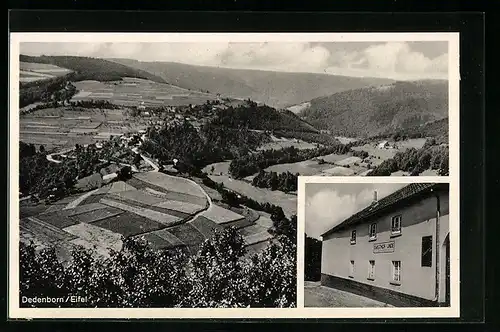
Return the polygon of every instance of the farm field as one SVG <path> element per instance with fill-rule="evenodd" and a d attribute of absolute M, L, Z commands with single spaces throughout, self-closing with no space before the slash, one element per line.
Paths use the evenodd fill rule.
<path fill-rule="evenodd" d="M 273 236 L 266 231 L 264 231 L 259 233 L 246 236 L 244 236 L 244 240 L 246 244 L 250 245 L 266 241 L 271 239 L 272 237 Z"/>
<path fill-rule="evenodd" d="M 65 75 L 71 72 L 70 70 L 53 65 L 47 64 L 38 63 L 20 62 L 20 79 L 19 77 L 20 82 L 28 82 L 37 81 L 54 77 L 59 76 Z"/>
<path fill-rule="evenodd" d="M 358 141 L 356 140 L 358 139 L 354 138 L 339 136 L 335 136 L 335 137 L 339 142 L 343 144 L 347 144 L 352 143 Z"/>
<path fill-rule="evenodd" d="M 167 191 L 162 188 L 156 188 L 154 189 L 146 186 L 143 190 L 149 194 L 168 200 L 172 200 L 177 201 L 189 203 L 198 205 L 203 206 L 207 204 L 206 198 L 190 195 L 173 191 Z M 151 184 L 146 184 L 149 186 L 154 186 Z"/>
<path fill-rule="evenodd" d="M 268 229 L 273 226 L 273 223 L 270 217 L 270 214 L 263 212 L 260 211 L 259 214 L 260 215 L 258 219 L 256 220 L 256 224 L 257 224 L 265 228 L 266 229 Z"/>
<path fill-rule="evenodd" d="M 250 245 L 247 245 L 246 248 L 247 251 L 246 256 L 249 257 L 266 249 L 272 242 L 272 239 L 271 241 L 267 241 L 255 243 Z"/>
<path fill-rule="evenodd" d="M 267 229 L 263 227 L 258 224 L 254 224 L 240 229 L 239 232 L 242 236 L 246 237 L 247 236 L 258 234 L 263 232 L 267 232 Z"/>
<path fill-rule="evenodd" d="M 294 146 L 296 148 L 301 150 L 304 149 L 312 149 L 317 147 L 317 144 L 310 143 L 297 139 L 279 138 L 274 136 L 270 136 L 272 141 L 264 144 L 256 150 L 266 150 L 273 149 L 278 150 Z"/>
<path fill-rule="evenodd" d="M 205 198 L 205 194 L 199 187 L 199 186 L 192 182 L 183 178 L 166 175 L 162 173 L 156 172 L 147 172 L 141 173 L 134 174 L 134 177 L 144 182 L 158 186 L 163 188 L 168 191 L 173 191 L 188 195 L 200 197 Z"/>
<path fill-rule="evenodd" d="M 317 160 L 311 160 L 300 161 L 302 162 L 280 164 L 274 165 L 269 167 L 264 170 L 270 172 L 274 172 L 281 173 L 289 171 L 294 174 L 299 173 L 300 175 L 307 176 L 315 175 L 321 172 L 326 169 L 331 168 L 332 164 L 319 164 Z"/>
<path fill-rule="evenodd" d="M 20 116 L 20 140 L 27 143 L 31 143 L 37 145 L 44 145 L 48 150 L 74 147 L 75 144 L 85 145 L 109 139 L 113 135 L 137 132 L 142 129 L 146 128 L 149 120 L 142 118 L 136 117 L 132 119 L 125 114 L 123 110 L 107 110 L 89 109 L 79 110 L 68 107 L 58 107 L 56 108 L 42 109 L 29 114 L 24 114 Z"/>
<path fill-rule="evenodd" d="M 105 229 L 100 227 L 85 223 L 80 223 L 75 225 L 64 228 L 64 231 L 89 242 L 97 246 L 113 250 L 118 251 L 120 250 L 122 246 L 121 235 Z"/>
<path fill-rule="evenodd" d="M 178 238 L 171 233 L 166 229 L 162 229 L 163 230 L 156 231 L 151 233 L 154 234 L 158 236 L 164 240 L 170 243 L 171 247 L 184 247 L 187 245 L 184 243 Z"/>
<path fill-rule="evenodd" d="M 244 217 L 241 215 L 226 209 L 214 204 L 212 204 L 210 208 L 206 211 L 203 214 L 204 217 L 216 223 L 217 224 L 222 224 L 231 222 L 243 219 Z"/>
<path fill-rule="evenodd" d="M 240 229 L 249 226 L 254 225 L 254 222 L 249 220 L 245 218 L 246 219 L 241 219 L 222 224 L 222 226 L 226 228 L 229 227 L 233 227 L 236 229 Z"/>
<path fill-rule="evenodd" d="M 171 242 L 168 241 L 154 233 L 148 233 L 146 234 L 142 234 L 136 237 L 138 238 L 147 241 L 152 248 L 158 250 L 168 249 L 174 247 Z"/>
<path fill-rule="evenodd" d="M 124 212 L 118 209 L 113 209 L 107 208 L 109 209 L 100 209 L 83 213 L 77 214 L 78 215 L 73 215 L 72 218 L 73 219 L 81 223 L 93 223 L 100 220 L 115 217 Z"/>
<path fill-rule="evenodd" d="M 428 169 L 418 175 L 423 176 L 438 176 L 438 174 L 437 170 L 434 170 Z"/>
<path fill-rule="evenodd" d="M 189 250 L 193 254 L 197 252 L 201 243 L 205 241 L 205 238 L 201 232 L 195 227 L 190 223 L 186 223 L 168 229 L 168 232 L 176 237 L 183 243 L 188 246 Z"/>
<path fill-rule="evenodd" d="M 231 162 L 232 161 L 226 161 L 222 162 L 219 162 L 211 164 L 208 165 L 203 168 L 202 171 L 208 173 L 206 174 L 221 175 L 228 175 L 229 173 L 229 166 Z"/>
<path fill-rule="evenodd" d="M 46 223 L 58 228 L 62 229 L 70 226 L 79 223 L 78 220 L 71 218 L 72 211 L 68 210 L 62 210 L 60 211 L 52 212 L 39 214 L 36 218 Z"/>
<path fill-rule="evenodd" d="M 214 100 L 216 97 L 212 94 L 184 89 L 173 85 L 155 82 L 143 79 L 125 77 L 122 81 L 105 82 L 91 81 L 85 81 L 75 82 L 75 86 L 79 92 L 72 98 L 73 101 L 86 100 L 107 100 L 115 104 L 126 106 L 137 106 L 142 103 L 146 106 L 177 106 L 191 104 L 202 104 L 209 100 Z"/>
<path fill-rule="evenodd" d="M 336 166 L 325 170 L 321 173 L 327 176 L 351 176 L 355 174 L 354 170 L 352 170 L 352 169 L 340 166 Z"/>
<path fill-rule="evenodd" d="M 205 207 L 203 206 L 202 206 L 190 203 L 170 200 L 166 200 L 168 201 L 163 201 L 157 204 L 154 204 L 155 207 L 158 207 L 182 212 L 190 215 L 194 215 L 196 213 L 200 211 Z"/>
<path fill-rule="evenodd" d="M 294 163 L 279 164 L 271 166 L 264 170 L 268 172 L 275 172 L 280 173 L 289 171 L 294 174 L 298 173 L 303 176 L 322 175 L 328 174 L 335 165 L 342 166 L 348 165 L 352 168 L 354 163 L 358 163 L 362 160 L 360 158 L 347 155 L 330 154 L 328 155 L 320 156 L 316 158 Z M 356 170 L 353 172 L 345 172 L 337 171 L 333 173 L 340 173 L 338 174 L 330 174 L 333 175 L 344 175 L 344 173 L 349 173 L 345 175 L 352 175 L 361 173 L 365 169 L 361 168 Z M 324 163 L 318 161 L 323 159 Z"/>
<path fill-rule="evenodd" d="M 297 196 L 286 194 L 280 191 L 273 191 L 261 188 L 257 188 L 246 182 L 239 180 L 232 179 L 227 176 L 222 176 L 210 175 L 209 177 L 216 182 L 223 183 L 225 187 L 253 199 L 258 202 L 263 203 L 269 202 L 270 203 L 281 207 L 287 216 L 295 215 L 297 211 Z"/>
<path fill-rule="evenodd" d="M 143 216 L 139 215 L 129 212 L 125 212 L 118 215 L 114 216 L 110 218 L 103 219 L 93 222 L 92 225 L 100 227 L 108 230 L 114 233 L 120 234 L 126 237 L 153 231 L 159 229 L 164 228 L 163 224 L 150 219 Z"/>
<path fill-rule="evenodd" d="M 194 219 L 195 220 L 190 221 L 190 224 L 194 226 L 205 238 L 211 238 L 217 230 L 218 231 L 219 231 L 223 229 L 223 227 L 212 221 L 203 216 L 199 216 Z"/>
<path fill-rule="evenodd" d="M 109 206 L 121 209 L 125 211 L 130 212 L 145 218 L 153 220 L 162 224 L 168 227 L 177 224 L 181 219 L 175 216 L 167 214 L 153 210 L 139 207 L 132 206 L 118 201 L 107 199 L 101 199 L 100 202 Z"/>

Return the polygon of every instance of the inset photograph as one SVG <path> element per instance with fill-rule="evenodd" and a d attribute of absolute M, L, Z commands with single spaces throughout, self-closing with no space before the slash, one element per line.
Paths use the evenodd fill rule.
<path fill-rule="evenodd" d="M 450 252 L 449 183 L 305 183 L 305 210 L 304 307 L 450 307 Z"/>

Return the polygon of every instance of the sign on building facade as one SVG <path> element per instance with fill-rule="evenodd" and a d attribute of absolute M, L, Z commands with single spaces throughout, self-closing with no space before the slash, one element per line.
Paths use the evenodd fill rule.
<path fill-rule="evenodd" d="M 395 241 L 387 241 L 389 242 L 374 243 L 373 246 L 373 253 L 389 253 L 394 252 L 395 246 Z"/>

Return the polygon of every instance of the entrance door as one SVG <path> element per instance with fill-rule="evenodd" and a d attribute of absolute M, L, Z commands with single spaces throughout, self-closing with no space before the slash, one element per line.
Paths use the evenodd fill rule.
<path fill-rule="evenodd" d="M 446 306 L 450 306 L 450 253 L 449 238 L 448 236 L 445 243 L 446 261 L 446 270 L 445 293 L 445 300 Z"/>

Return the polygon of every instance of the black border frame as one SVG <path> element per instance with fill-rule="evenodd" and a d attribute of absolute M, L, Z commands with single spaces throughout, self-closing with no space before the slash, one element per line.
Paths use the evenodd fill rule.
<path fill-rule="evenodd" d="M 484 13 L 405 13 L 301 12 L 174 12 L 122 11 L 54 11 L 17 10 L 8 12 L 10 32 L 460 32 L 460 71 L 461 75 L 460 90 L 460 171 L 461 255 L 461 317 L 457 319 L 330 319 L 276 319 L 275 322 L 291 324 L 288 328 L 301 327 L 302 322 L 330 323 L 347 322 L 391 323 L 404 322 L 434 323 L 483 322 L 485 318 L 485 251 L 484 247 L 485 187 L 485 105 L 484 60 L 485 56 Z M 270 322 L 270 319 L 197 319 L 196 322 Z M 68 329 L 76 326 L 69 320 L 60 320 L 49 323 Z M 193 320 L 177 320 L 167 320 L 179 327 L 186 327 L 186 323 L 192 324 Z M 47 325 L 47 320 L 36 320 L 40 327 L 52 328 Z M 30 328 L 23 322 L 15 322 L 18 327 Z M 219 330 L 221 325 L 213 323 L 210 328 Z M 8 243 L 8 233 L 4 232 L 5 243 Z M 8 267 L 7 251 L 3 259 Z M 6 299 L 8 294 L 2 293 L 2 297 Z"/>

